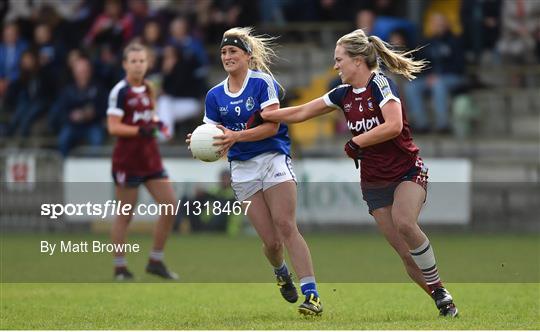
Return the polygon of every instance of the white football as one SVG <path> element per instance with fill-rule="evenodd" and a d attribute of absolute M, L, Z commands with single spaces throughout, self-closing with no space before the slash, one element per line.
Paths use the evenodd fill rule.
<path fill-rule="evenodd" d="M 190 145 L 190 149 L 194 157 L 202 161 L 208 162 L 212 162 L 218 160 L 221 156 L 218 151 L 219 147 L 213 145 L 214 141 L 214 136 L 222 135 L 223 131 L 212 124 L 202 124 L 195 129 L 192 134 L 191 139 Z"/>

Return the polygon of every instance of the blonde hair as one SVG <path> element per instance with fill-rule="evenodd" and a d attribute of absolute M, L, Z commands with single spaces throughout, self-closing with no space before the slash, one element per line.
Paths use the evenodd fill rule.
<path fill-rule="evenodd" d="M 228 37 L 235 37 L 241 39 L 251 51 L 250 53 L 251 57 L 248 65 L 249 69 L 256 70 L 267 73 L 275 80 L 275 78 L 270 69 L 270 66 L 278 57 L 274 49 L 277 44 L 273 42 L 278 38 L 265 35 L 253 35 L 254 28 L 250 27 L 236 27 L 225 31 L 223 38 Z M 284 93 L 284 89 L 279 82 L 278 85 L 282 93 Z"/>
<path fill-rule="evenodd" d="M 379 67 L 379 59 L 383 62 L 388 69 L 393 72 L 405 76 L 409 81 L 417 77 L 413 74 L 419 73 L 423 70 L 427 68 L 428 61 L 423 59 L 418 60 L 414 60 L 410 55 L 418 50 L 403 51 L 393 50 L 391 46 L 376 36 L 367 36 L 362 29 L 358 29 L 341 37 L 336 44 L 342 46 L 350 57 L 362 56 L 367 65 L 370 70 L 377 70 Z"/>
<path fill-rule="evenodd" d="M 122 58 L 124 61 L 127 60 L 129 52 L 146 51 L 148 58 L 150 55 L 147 48 L 142 44 L 138 42 L 130 42 L 124 49 L 123 54 L 123 58 Z"/>

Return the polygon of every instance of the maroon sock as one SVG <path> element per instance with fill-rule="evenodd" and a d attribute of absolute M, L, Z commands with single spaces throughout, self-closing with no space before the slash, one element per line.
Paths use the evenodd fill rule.
<path fill-rule="evenodd" d="M 441 281 L 438 282 L 433 284 L 428 284 L 428 286 L 430 290 L 431 293 L 433 293 L 436 289 L 441 288 L 443 288 L 443 285 Z"/>

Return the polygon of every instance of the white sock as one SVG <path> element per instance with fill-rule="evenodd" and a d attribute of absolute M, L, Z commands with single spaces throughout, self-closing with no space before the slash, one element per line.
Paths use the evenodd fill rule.
<path fill-rule="evenodd" d="M 302 286 L 309 283 L 316 283 L 315 277 L 313 276 L 307 276 L 309 277 L 304 277 L 300 279 L 300 285 Z"/>
<path fill-rule="evenodd" d="M 430 244 L 429 239 L 427 239 L 422 245 L 415 249 L 410 251 L 412 257 L 416 264 L 420 268 L 425 279 L 427 284 L 430 285 L 440 283 L 440 279 L 437 268 L 436 263 L 434 252 Z"/>
<path fill-rule="evenodd" d="M 162 261 L 164 256 L 164 254 L 162 250 L 152 250 L 150 254 L 150 259 L 157 261 Z"/>
<path fill-rule="evenodd" d="M 126 267 L 127 265 L 127 261 L 125 257 L 126 256 L 115 256 L 113 260 L 115 268 L 116 267 Z"/>

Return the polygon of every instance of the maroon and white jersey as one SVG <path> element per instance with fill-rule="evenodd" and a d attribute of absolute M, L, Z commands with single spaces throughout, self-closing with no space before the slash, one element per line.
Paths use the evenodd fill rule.
<path fill-rule="evenodd" d="M 340 108 L 344 112 L 349 130 L 355 136 L 362 134 L 384 123 L 384 119 L 381 109 L 389 100 L 394 100 L 401 104 L 403 123 L 403 128 L 399 136 L 390 140 L 364 148 L 361 161 L 361 178 L 363 185 L 370 183 L 379 183 L 383 184 L 398 181 L 409 169 L 415 165 L 419 149 L 413 142 L 409 125 L 406 116 L 405 109 L 399 98 L 399 93 L 395 83 L 380 73 L 373 73 L 365 88 L 354 89 L 351 85 L 345 84 L 339 86 L 324 95 L 323 99 L 328 106 Z"/>
<path fill-rule="evenodd" d="M 112 163 L 112 171 L 115 173 L 123 173 L 132 176 L 143 176 L 157 173 L 163 170 L 163 167 L 157 143 L 155 138 L 151 137 L 133 136 L 135 137 L 118 137 L 116 143 L 113 154 Z M 138 126 L 150 123 L 155 115 L 153 98 L 152 100 L 150 88 L 146 83 L 144 85 L 135 87 L 129 85 L 126 80 L 122 80 L 114 86 L 110 93 L 109 98 L 107 115 L 122 116 L 122 123 L 127 125 Z"/>

